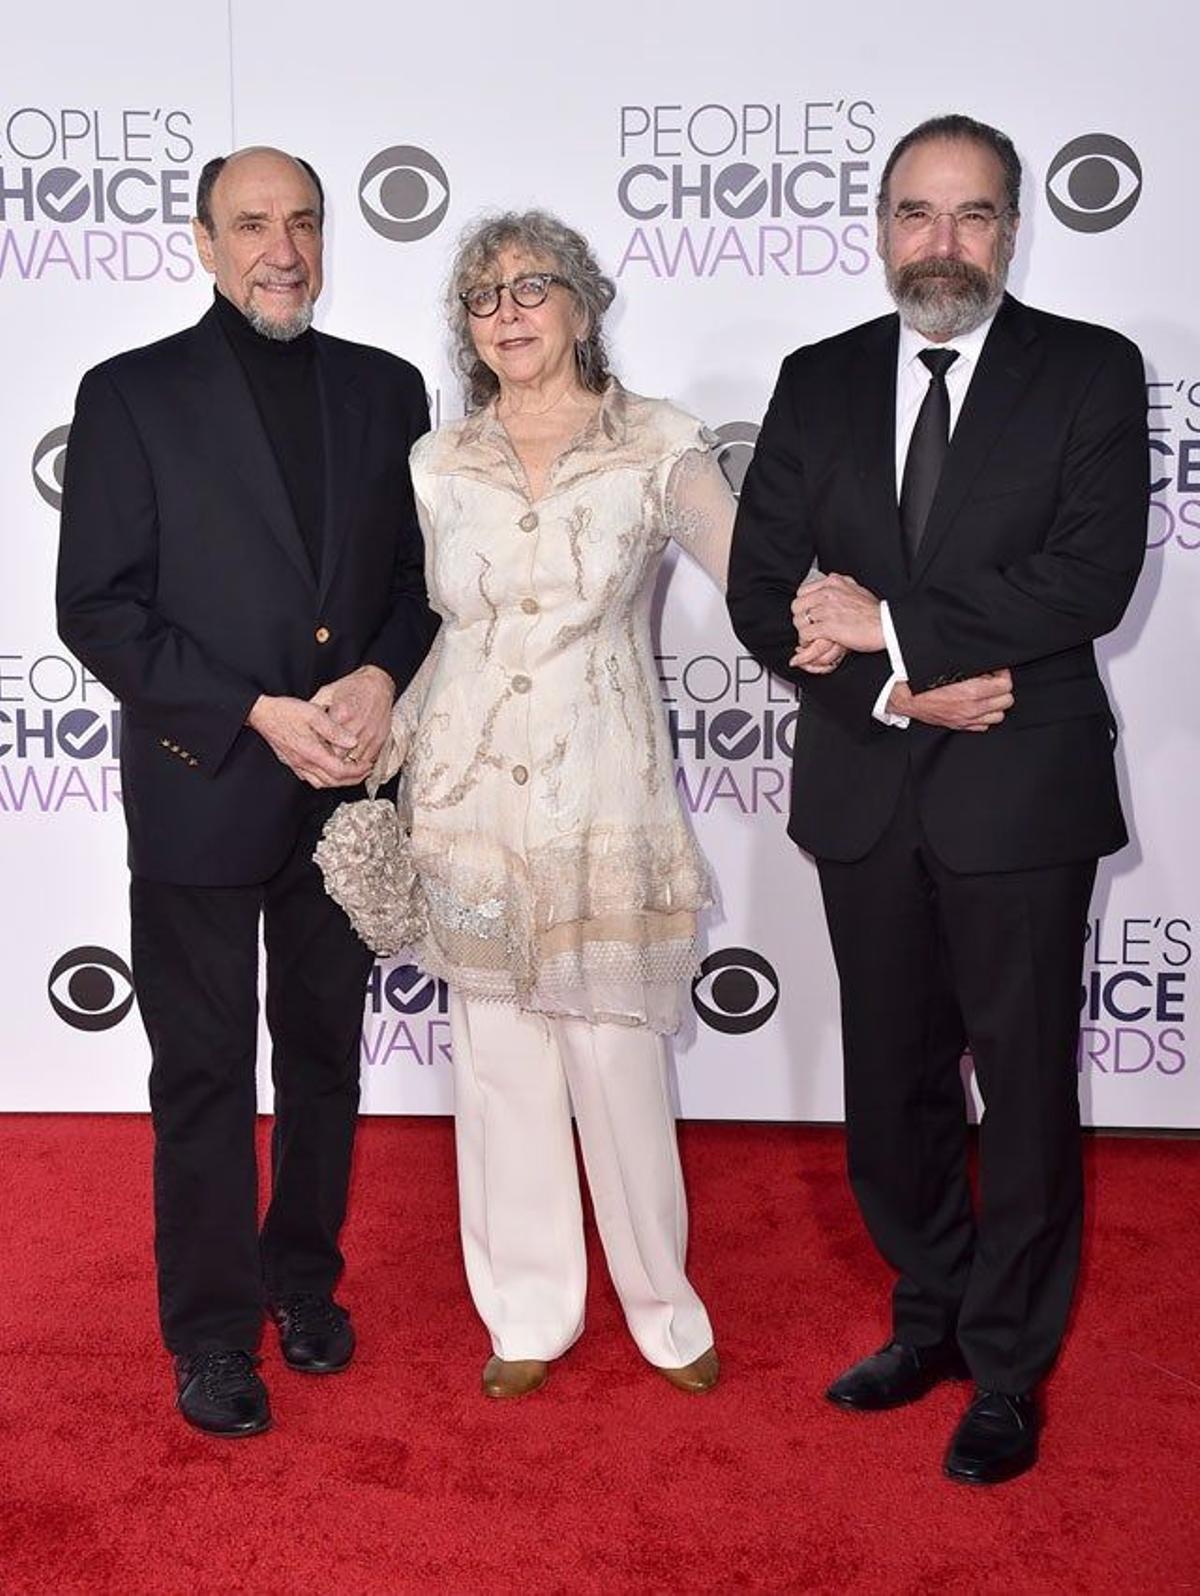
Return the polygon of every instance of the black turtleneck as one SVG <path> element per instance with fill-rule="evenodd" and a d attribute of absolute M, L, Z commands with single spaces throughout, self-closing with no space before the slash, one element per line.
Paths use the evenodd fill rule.
<path fill-rule="evenodd" d="M 217 318 L 244 371 L 289 494 L 296 518 L 316 576 L 321 568 L 325 503 L 325 470 L 323 433 L 313 334 L 310 330 L 287 342 L 270 339 L 256 332 L 242 312 L 219 291 L 214 290 Z"/>

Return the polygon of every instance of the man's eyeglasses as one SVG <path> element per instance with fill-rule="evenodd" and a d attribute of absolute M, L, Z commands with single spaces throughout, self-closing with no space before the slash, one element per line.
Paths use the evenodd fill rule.
<path fill-rule="evenodd" d="M 540 306 L 546 299 L 552 284 L 567 286 L 566 280 L 552 272 L 525 273 L 509 281 L 475 287 L 461 292 L 458 297 L 470 315 L 477 318 L 486 318 L 496 313 L 500 304 L 502 290 L 507 289 L 514 303 L 522 308 L 531 309 Z"/>
<path fill-rule="evenodd" d="M 952 211 L 935 212 L 927 207 L 914 205 L 900 208 L 893 213 L 892 219 L 901 233 L 907 236 L 919 237 L 932 231 L 942 216 L 948 216 L 954 225 L 956 232 L 963 237 L 984 237 L 1013 209 L 1010 205 L 999 212 L 989 207 L 968 206 Z"/>

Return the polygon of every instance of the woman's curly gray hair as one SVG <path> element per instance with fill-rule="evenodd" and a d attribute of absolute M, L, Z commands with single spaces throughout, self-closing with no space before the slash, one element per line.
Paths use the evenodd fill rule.
<path fill-rule="evenodd" d="M 601 392 L 611 374 L 602 328 L 604 314 L 615 297 L 615 284 L 602 272 L 585 237 L 542 209 L 490 214 L 470 225 L 460 239 L 447 286 L 446 307 L 454 341 L 453 362 L 464 382 L 467 408 L 470 413 L 486 406 L 499 390 L 496 374 L 477 356 L 470 331 L 468 314 L 459 297 L 461 292 L 480 283 L 502 249 L 509 246 L 535 259 L 548 262 L 565 281 L 585 317 L 587 331 L 576 343 L 575 356 L 580 381 L 589 391 Z"/>

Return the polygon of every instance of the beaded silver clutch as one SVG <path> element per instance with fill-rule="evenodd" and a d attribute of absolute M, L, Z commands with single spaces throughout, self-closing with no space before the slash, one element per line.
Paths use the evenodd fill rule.
<path fill-rule="evenodd" d="M 323 874 L 327 893 L 347 914 L 360 938 L 379 955 L 390 956 L 415 945 L 426 933 L 428 925 L 425 897 L 413 859 L 409 833 L 394 803 L 376 798 L 341 804 L 327 822 L 313 856 Z"/>

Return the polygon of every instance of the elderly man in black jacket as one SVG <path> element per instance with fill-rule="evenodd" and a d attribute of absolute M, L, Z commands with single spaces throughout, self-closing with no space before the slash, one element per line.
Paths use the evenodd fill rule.
<path fill-rule="evenodd" d="M 311 166 L 273 149 L 251 149 L 207 163 L 200 181 L 194 230 L 201 263 L 215 278 L 214 303 L 196 326 L 88 371 L 79 392 L 66 466 L 58 586 L 62 638 L 123 704 L 122 779 L 129 834 L 133 971 L 151 1049 L 159 1312 L 186 1419 L 213 1434 L 242 1435 L 267 1428 L 271 1411 L 255 1356 L 265 1307 L 277 1318 L 286 1362 L 311 1373 L 344 1369 L 355 1347 L 348 1314 L 333 1298 L 357 1109 L 362 1002 L 372 957 L 324 892 L 312 850 L 333 805 L 362 782 L 387 731 L 393 697 L 413 675 L 434 634 L 406 455 L 429 421 L 421 375 L 403 360 L 311 330 L 312 307 L 322 285 L 323 192 Z M 256 1215 L 255 1086 L 260 922 L 267 961 L 266 998 L 276 1102 L 270 1203 L 260 1234 Z"/>
<path fill-rule="evenodd" d="M 918 126 L 891 151 L 880 187 L 877 240 L 898 312 L 796 352 L 785 360 L 740 501 L 727 595 L 736 633 L 759 659 L 804 686 L 796 740 L 790 836 L 815 856 L 841 988 L 849 1171 L 870 1234 L 898 1272 L 890 1343 L 832 1383 L 830 1400 L 860 1410 L 911 1402 L 941 1378 L 970 1372 L 978 1388 L 946 1455 L 954 1479 L 989 1484 L 1029 1468 L 1037 1454 L 1035 1388 L 1052 1363 L 1063 1334 L 1077 1269 L 1082 1206 L 1076 1052 L 1084 927 L 1097 860 L 1126 842 L 1113 763 L 1114 722 L 1096 666 L 1092 642 L 1120 622 L 1145 550 L 1148 465 L 1144 372 L 1137 348 L 1113 331 L 1031 310 L 1004 293 L 1019 217 L 1020 161 L 1006 136 L 962 115 Z M 981 1208 L 974 1214 L 968 1185 L 960 1055 L 969 1043 L 986 1108 L 981 1130 Z M 826 575 L 799 588 L 814 562 Z"/>

